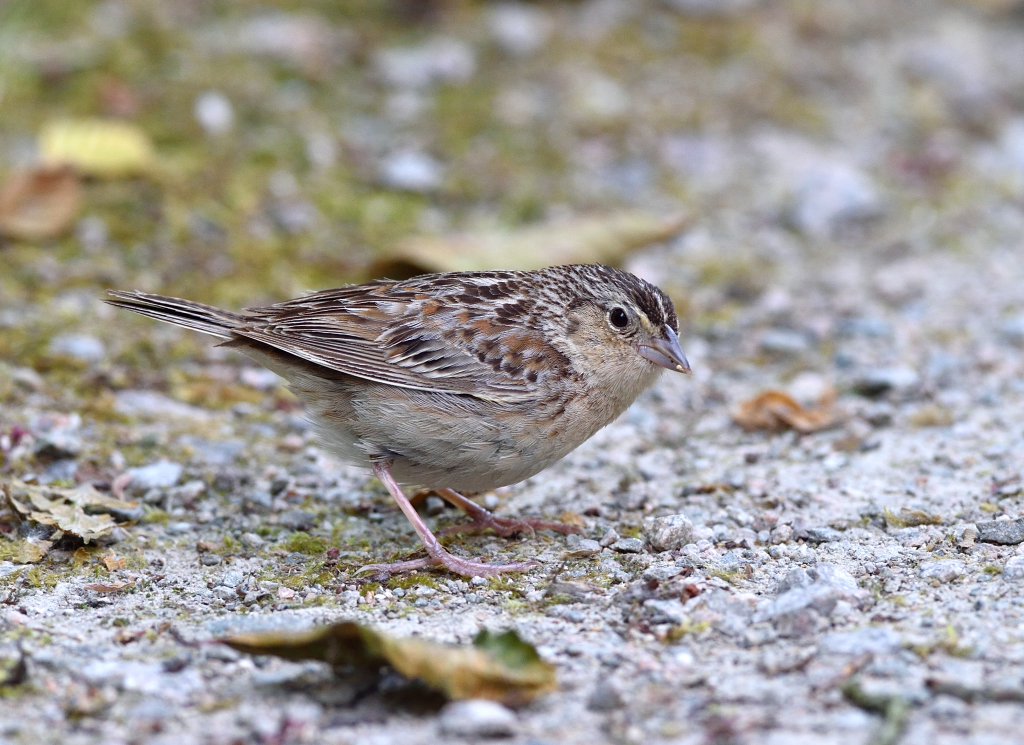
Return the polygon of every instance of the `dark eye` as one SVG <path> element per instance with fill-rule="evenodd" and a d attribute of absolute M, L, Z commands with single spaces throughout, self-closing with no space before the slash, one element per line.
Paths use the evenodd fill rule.
<path fill-rule="evenodd" d="M 623 329 L 629 324 L 629 317 L 627 313 L 623 308 L 615 307 L 609 313 L 608 317 L 611 324 L 616 328 Z"/>

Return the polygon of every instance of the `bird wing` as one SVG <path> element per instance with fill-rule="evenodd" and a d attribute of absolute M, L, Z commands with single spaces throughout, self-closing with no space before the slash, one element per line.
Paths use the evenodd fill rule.
<path fill-rule="evenodd" d="M 401 283 L 383 282 L 324 291 L 265 308 L 248 310 L 250 321 L 231 330 L 235 333 L 333 370 L 375 382 L 426 391 L 465 394 L 492 400 L 527 400 L 557 364 L 568 364 L 568 359 L 545 342 L 545 338 L 519 288 L 516 273 L 468 273 L 463 277 L 435 276 Z"/>

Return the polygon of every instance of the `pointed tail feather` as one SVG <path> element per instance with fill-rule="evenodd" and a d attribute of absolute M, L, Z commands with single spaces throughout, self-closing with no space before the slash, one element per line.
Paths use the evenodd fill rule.
<path fill-rule="evenodd" d="M 111 305 L 129 310 L 164 322 L 226 339 L 232 338 L 231 330 L 243 324 L 248 320 L 246 316 L 197 302 L 136 291 L 126 291 L 108 290 L 108 294 L 115 299 L 103 301 Z"/>

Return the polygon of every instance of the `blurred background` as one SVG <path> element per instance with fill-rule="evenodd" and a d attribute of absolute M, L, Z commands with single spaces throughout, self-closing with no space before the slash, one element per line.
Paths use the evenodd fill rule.
<path fill-rule="evenodd" d="M 588 0 L 584 2 L 462 2 L 455 0 L 220 2 L 196 0 L 104 0 L 100 2 L 0 0 L 0 359 L 87 396 L 112 387 L 159 386 L 192 403 L 215 405 L 260 395 L 180 383 L 192 374 L 162 367 L 167 361 L 214 357 L 205 340 L 106 308 L 96 301 L 105 287 L 157 291 L 235 307 L 277 301 L 309 289 L 432 270 L 530 266 L 600 260 L 625 266 L 661 284 L 677 300 L 688 335 L 714 339 L 733 329 L 744 309 L 785 310 L 804 282 L 839 282 L 838 273 L 896 266 L 876 279 L 883 299 L 913 296 L 915 277 L 905 260 L 939 250 L 958 252 L 1018 245 L 1024 204 L 1024 6 L 1018 0 L 820 0 Z M 778 353 L 828 334 L 812 307 L 766 342 Z"/>

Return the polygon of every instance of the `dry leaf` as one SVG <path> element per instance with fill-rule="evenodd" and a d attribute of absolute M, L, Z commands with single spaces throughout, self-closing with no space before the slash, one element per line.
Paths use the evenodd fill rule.
<path fill-rule="evenodd" d="M 107 555 L 102 558 L 104 564 L 107 570 L 111 572 L 124 569 L 126 568 L 126 559 L 123 557 L 116 557 L 112 555 Z"/>
<path fill-rule="evenodd" d="M 2 487 L 7 500 L 21 516 L 43 525 L 53 526 L 60 531 L 74 534 L 89 542 L 105 535 L 117 524 L 110 512 L 122 519 L 128 517 L 137 504 L 133 502 L 121 501 L 103 495 L 90 485 L 85 485 L 72 489 L 57 489 L 26 484 L 16 481 Z"/>
<path fill-rule="evenodd" d="M 804 407 L 787 394 L 777 390 L 766 391 L 751 399 L 742 403 L 732 416 L 734 421 L 748 431 L 759 429 L 778 431 L 790 428 L 804 434 L 828 428 L 836 423 L 834 408 L 836 395 L 834 389 L 829 389 L 820 398 L 817 406 L 813 408 Z"/>
<path fill-rule="evenodd" d="M 664 240 L 680 232 L 688 220 L 680 215 L 661 216 L 640 212 L 623 212 L 602 217 L 580 218 L 561 223 L 527 227 L 516 230 L 498 230 L 441 237 L 415 237 L 399 243 L 394 250 L 384 256 L 385 262 L 403 262 L 428 271 L 461 271 L 495 269 L 531 270 L 554 265 L 576 263 L 618 263 L 628 252 L 652 243 Z"/>
<path fill-rule="evenodd" d="M 45 125 L 40 135 L 40 152 L 43 162 L 50 165 L 70 165 L 79 173 L 86 176 L 113 178 L 143 174 L 152 170 L 155 162 L 154 149 L 148 136 L 135 125 L 120 121 L 96 119 L 54 121 Z"/>
<path fill-rule="evenodd" d="M 71 168 L 64 166 L 55 166 L 15 172 L 10 176 L 0 192 L 0 234 L 12 239 L 31 241 L 40 241 L 56 237 L 68 230 L 78 214 L 81 203 L 81 188 L 77 177 Z"/>
<path fill-rule="evenodd" d="M 137 641 L 146 635 L 148 631 L 144 629 L 134 630 L 122 629 L 116 633 L 114 638 L 116 642 L 125 645 Z"/>
<path fill-rule="evenodd" d="M 116 582 L 114 583 L 92 583 L 84 585 L 84 589 L 102 593 L 113 593 L 120 592 L 134 583 L 128 582 Z"/>
<path fill-rule="evenodd" d="M 486 698 L 518 706 L 556 687 L 554 668 L 541 659 L 533 646 L 521 640 L 513 630 L 498 635 L 482 631 L 471 646 L 450 646 L 415 638 L 398 639 L 355 623 L 346 622 L 302 632 L 277 632 L 241 635 L 221 640 L 234 649 L 254 655 L 273 655 L 293 660 L 313 659 L 326 662 L 337 668 L 352 666 L 374 670 L 386 663 L 408 678 L 418 679 L 454 699 Z"/>
<path fill-rule="evenodd" d="M 569 511 L 565 511 L 558 516 L 558 521 L 564 524 L 581 528 L 586 528 L 586 521 L 582 516 L 574 512 Z"/>

